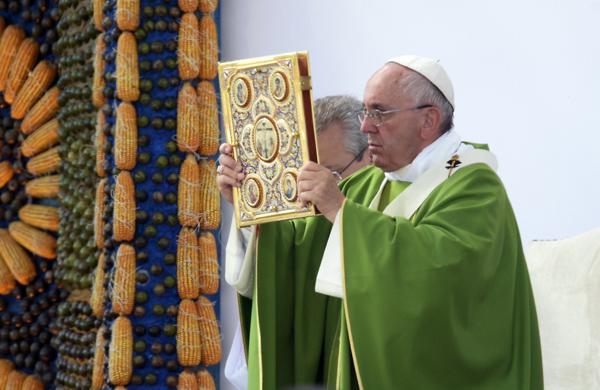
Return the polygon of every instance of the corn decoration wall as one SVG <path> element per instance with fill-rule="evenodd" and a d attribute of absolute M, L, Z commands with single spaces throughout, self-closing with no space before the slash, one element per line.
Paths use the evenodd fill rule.
<path fill-rule="evenodd" d="M 11 337 L 0 337 L 0 389 L 42 389 L 55 381 L 56 348 L 50 328 L 59 329 L 59 302 L 67 299 L 68 293 L 56 286 L 57 233 L 60 221 L 58 207 L 59 188 L 61 180 L 61 158 L 58 146 L 59 141 L 58 104 L 60 91 L 57 85 L 57 66 L 54 58 L 50 57 L 51 46 L 58 36 L 56 26 L 60 15 L 35 2 L 25 7 L 14 1 L 7 10 L 0 12 L 0 254 L 0 333 Z M 33 23 L 24 24 L 25 16 Z"/>
<path fill-rule="evenodd" d="M 218 365 L 221 359 L 220 330 L 215 308 L 219 286 L 219 267 L 216 234 L 221 220 L 214 161 L 219 142 L 219 118 L 215 85 L 218 53 L 217 0 L 89 0 L 31 0 L 26 7 L 17 1 L 0 0 L 6 7 L 0 7 L 0 32 L 0 130 L 4 143 L 0 147 L 0 296 L 0 329 L 7 320 L 20 331 L 16 340 L 0 339 L 0 388 L 114 389 L 212 389 L 218 387 Z"/>
<path fill-rule="evenodd" d="M 179 363 L 187 367 L 198 365 L 197 358 L 202 365 L 209 366 L 219 364 L 221 357 L 221 339 L 213 304 L 204 294 L 217 294 L 218 288 L 219 272 L 216 243 L 210 230 L 217 229 L 220 223 L 220 199 L 216 184 L 216 170 L 214 161 L 210 159 L 217 151 L 219 140 L 219 128 L 216 93 L 214 87 L 214 80 L 217 75 L 218 45 L 216 24 L 213 17 L 217 4 L 216 0 L 179 0 L 179 6 L 183 14 L 179 31 L 178 65 L 180 76 L 185 81 L 180 89 L 178 98 L 177 145 L 180 151 L 188 153 L 179 174 L 178 197 L 178 216 L 182 229 L 179 235 L 177 257 L 178 291 L 182 300 L 178 318 L 177 349 Z M 215 384 L 207 376 L 212 379 L 209 372 L 202 369 L 196 378 L 187 370 L 181 373 L 182 388 L 199 388 L 199 379 L 209 388 Z M 195 308 L 190 307 L 190 299 L 194 300 Z M 196 98 L 196 106 L 188 103 Z M 193 272 L 191 268 L 198 268 L 198 273 Z M 189 286 L 196 286 L 195 279 L 200 290 Z M 190 228 L 195 229 L 197 234 L 192 233 Z"/>
<path fill-rule="evenodd" d="M 159 4 L 136 0 L 94 1 L 92 19 L 101 33 L 95 44 L 95 71 L 92 94 L 94 103 L 101 111 L 97 113 L 94 140 L 96 151 L 94 162 L 96 175 L 103 178 L 95 197 L 95 242 L 101 254 L 96 272 L 91 300 L 93 313 L 103 313 L 104 338 L 97 336 L 92 390 L 108 384 L 118 388 L 182 388 L 199 389 L 199 382 L 208 388 L 216 388 L 214 378 L 220 362 L 220 333 L 214 305 L 218 291 L 219 269 L 215 232 L 220 223 L 219 202 L 214 159 L 219 143 L 219 125 L 215 82 L 218 53 L 218 40 L 214 16 L 218 3 L 195 0 L 169 1 Z"/>

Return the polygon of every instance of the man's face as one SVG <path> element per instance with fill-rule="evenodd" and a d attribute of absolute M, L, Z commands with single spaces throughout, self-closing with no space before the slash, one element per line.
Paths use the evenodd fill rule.
<path fill-rule="evenodd" d="M 334 122 L 321 130 L 318 134 L 318 148 L 320 164 L 333 171 L 340 172 L 356 157 L 353 154 L 346 150 L 344 140 L 344 133 L 342 125 L 338 122 Z M 362 161 L 355 161 L 342 173 L 343 179 L 368 163 L 364 157 Z"/>
<path fill-rule="evenodd" d="M 384 120 L 381 125 L 377 126 L 372 118 L 366 118 L 362 125 L 361 130 L 367 134 L 372 163 L 387 172 L 394 171 L 411 163 L 423 148 L 423 140 L 421 136 L 421 126 L 423 118 L 421 110 L 413 110 L 393 113 L 383 116 Z M 415 100 L 401 94 L 400 81 L 407 70 L 396 64 L 388 64 L 375 73 L 367 83 L 364 94 L 364 105 L 368 111 L 376 109 L 383 111 L 398 109 L 410 109 L 415 107 Z"/>

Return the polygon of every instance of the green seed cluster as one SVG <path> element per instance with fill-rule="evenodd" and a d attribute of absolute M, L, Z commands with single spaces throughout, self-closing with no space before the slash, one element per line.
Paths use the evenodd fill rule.
<path fill-rule="evenodd" d="M 61 202 L 56 275 L 57 282 L 70 290 L 91 288 L 94 272 L 98 255 L 94 243 L 93 219 L 95 195 L 95 189 L 98 179 L 95 173 L 95 150 L 94 145 L 96 110 L 91 101 L 91 88 L 93 76 L 94 40 L 98 33 L 93 26 L 91 3 L 72 0 L 60 0 L 58 6 L 61 11 L 61 16 L 57 26 L 60 36 L 53 48 L 56 55 L 59 72 L 58 85 L 60 89 L 58 119 L 60 124 L 59 135 L 59 150 L 62 161 L 59 198 Z"/>
<path fill-rule="evenodd" d="M 67 389 L 82 390 L 90 388 L 94 357 L 96 333 L 102 320 L 92 316 L 91 308 L 87 302 L 81 301 L 75 302 L 63 302 L 58 307 L 58 318 L 54 325 L 55 336 L 52 340 L 52 344 L 58 352 L 58 356 L 56 360 L 57 373 L 55 384 L 58 388 Z"/>

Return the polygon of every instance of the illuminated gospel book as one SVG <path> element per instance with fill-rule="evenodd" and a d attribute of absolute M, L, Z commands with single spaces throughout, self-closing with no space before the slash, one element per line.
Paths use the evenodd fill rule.
<path fill-rule="evenodd" d="M 310 75 L 307 52 L 297 52 L 288 54 L 222 63 L 219 64 L 219 78 L 221 90 L 221 103 L 227 143 L 233 145 L 233 158 L 243 166 L 245 178 L 240 188 L 233 188 L 236 223 L 238 227 L 279 220 L 317 215 L 314 205 L 301 206 L 298 202 L 297 178 L 300 167 L 307 161 L 318 161 L 313 113 Z"/>

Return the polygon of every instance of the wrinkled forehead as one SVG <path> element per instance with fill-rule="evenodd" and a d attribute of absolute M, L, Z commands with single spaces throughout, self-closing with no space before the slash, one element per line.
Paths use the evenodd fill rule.
<path fill-rule="evenodd" d="M 363 101 L 366 106 L 393 105 L 398 105 L 408 100 L 412 100 L 410 96 L 406 96 L 404 92 L 404 81 L 406 75 L 412 71 L 405 67 L 394 63 L 388 63 L 373 74 L 366 84 L 364 94 Z"/>

